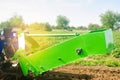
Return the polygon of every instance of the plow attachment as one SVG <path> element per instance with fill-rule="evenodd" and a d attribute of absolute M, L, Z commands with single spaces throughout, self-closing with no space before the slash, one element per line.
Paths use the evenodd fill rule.
<path fill-rule="evenodd" d="M 18 49 L 14 56 L 18 59 L 19 63 L 24 75 L 28 75 L 29 73 L 33 73 L 34 75 L 38 75 L 51 69 L 56 68 L 60 66 L 65 65 L 74 61 L 80 58 L 83 58 L 90 55 L 96 55 L 109 53 L 114 47 L 113 45 L 112 30 L 110 29 L 106 29 L 108 30 L 101 30 L 93 31 L 86 33 L 78 35 L 77 35 L 71 39 L 65 41 L 50 47 L 40 51 L 35 51 L 31 54 L 27 55 L 24 49 Z M 28 34 L 30 35 L 26 35 L 26 37 L 29 36 L 40 36 L 42 35 L 38 35 Z"/>

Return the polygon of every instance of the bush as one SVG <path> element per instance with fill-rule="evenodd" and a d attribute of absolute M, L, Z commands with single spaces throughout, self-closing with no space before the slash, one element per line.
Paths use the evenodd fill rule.
<path fill-rule="evenodd" d="M 113 34 L 114 40 L 115 50 L 114 48 L 113 52 L 110 53 L 116 58 L 120 58 L 120 34 L 119 36 L 120 32 L 118 31 L 114 31 Z"/>

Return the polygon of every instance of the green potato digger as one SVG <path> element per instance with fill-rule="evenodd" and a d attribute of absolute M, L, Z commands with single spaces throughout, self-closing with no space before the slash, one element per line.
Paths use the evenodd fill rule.
<path fill-rule="evenodd" d="M 103 55 L 108 53 L 112 51 L 114 47 L 113 41 L 112 30 L 110 29 L 105 29 L 103 30 L 99 30 L 91 31 L 86 33 L 80 34 L 77 33 L 73 34 L 32 34 L 24 32 L 25 33 L 21 32 L 17 33 L 17 37 L 15 32 L 11 34 L 11 30 L 7 30 L 3 31 L 7 34 L 3 34 L 4 38 L 1 37 L 0 43 L 1 47 L 1 54 L 2 56 L 0 58 L 2 63 L 3 61 L 4 63 L 4 65 L 9 65 L 5 63 L 9 63 L 6 61 L 10 61 L 8 62 L 12 64 L 8 66 L 10 67 L 8 68 L 19 65 L 21 70 L 25 77 L 26 75 L 32 74 L 36 76 L 37 76 L 45 72 L 61 66 L 68 64 L 81 58 L 84 58 L 91 55 Z M 30 37 L 41 37 L 45 36 L 50 37 L 67 36 L 74 36 L 73 38 L 69 39 L 54 45 L 45 49 L 41 50 L 35 50 L 29 53 L 29 50 L 26 51 L 25 48 L 26 41 L 28 41 L 34 47 L 39 44 L 37 42 Z M 1 72 L 3 68 L 4 70 L 3 63 L 0 66 Z M 13 61 L 17 61 L 18 64 L 14 65 Z M 11 35 L 13 37 L 8 37 Z M 3 44 L 4 42 L 4 46 Z M 38 47 L 40 46 L 36 46 Z"/>

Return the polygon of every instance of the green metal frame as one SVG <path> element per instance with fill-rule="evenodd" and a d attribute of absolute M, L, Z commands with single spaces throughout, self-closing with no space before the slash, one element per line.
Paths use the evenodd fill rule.
<path fill-rule="evenodd" d="M 109 52 L 114 48 L 112 34 L 112 30 L 110 29 L 106 29 L 108 30 L 101 30 L 93 31 L 79 35 L 75 36 L 74 38 L 70 39 L 58 44 L 45 49 L 41 51 L 37 51 L 32 54 L 29 55 L 25 54 L 25 51 L 21 49 L 19 49 L 15 54 L 15 58 L 16 56 L 18 60 L 24 75 L 28 75 L 29 73 L 29 71 L 36 75 L 38 75 L 51 69 L 56 68 L 60 66 L 65 65 L 80 58 L 83 58 L 90 55 L 103 54 L 105 54 Z M 30 38 L 30 33 L 29 36 Z M 31 36 L 33 36 L 32 34 Z"/>

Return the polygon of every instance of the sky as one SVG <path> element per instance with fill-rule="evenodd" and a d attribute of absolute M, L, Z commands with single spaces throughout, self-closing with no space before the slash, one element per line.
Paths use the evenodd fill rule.
<path fill-rule="evenodd" d="M 22 16 L 25 23 L 28 24 L 35 22 L 48 22 L 52 25 L 56 25 L 56 20 L 58 15 L 63 15 L 67 17 L 70 21 L 70 26 L 86 26 L 90 23 L 94 23 L 99 24 L 101 25 L 100 20 L 100 16 L 101 14 L 106 12 L 107 10 L 111 10 L 115 12 L 119 12 L 120 14 L 120 0 L 0 0 L 0 22 L 6 21 L 7 20 L 13 16 L 16 15 L 20 15 Z"/>

